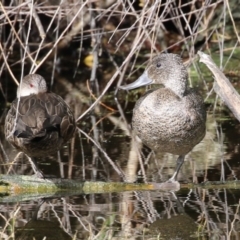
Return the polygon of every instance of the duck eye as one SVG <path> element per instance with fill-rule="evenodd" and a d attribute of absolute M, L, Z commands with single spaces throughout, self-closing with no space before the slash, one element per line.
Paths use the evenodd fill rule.
<path fill-rule="evenodd" d="M 159 68 L 161 67 L 161 63 L 159 62 L 157 62 L 157 66 L 156 64 L 157 68 Z"/>

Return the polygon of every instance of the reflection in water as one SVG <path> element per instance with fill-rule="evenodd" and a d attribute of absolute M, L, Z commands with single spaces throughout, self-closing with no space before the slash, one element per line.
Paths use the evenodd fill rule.
<path fill-rule="evenodd" d="M 45 239 L 54 240 L 58 239 L 61 240 L 70 240 L 73 238 L 65 232 L 58 224 L 50 221 L 42 220 L 30 220 L 24 227 L 20 228 L 16 228 L 15 237 L 15 239 L 24 240 L 30 240 L 34 239 L 39 240 Z"/>
<path fill-rule="evenodd" d="M 19 204 L 12 203 L 5 207 L 1 208 L 1 216 L 0 220 L 1 232 L 1 239 L 5 236 L 15 236 L 16 239 L 32 239 L 34 236 L 36 240 L 45 238 L 51 239 L 66 239 L 160 239 L 186 239 L 207 239 L 217 239 L 238 236 L 240 220 L 238 217 L 239 203 L 235 200 L 240 197 L 239 191 L 215 190 L 204 190 L 199 188 L 192 190 L 183 189 L 175 195 L 171 193 L 165 193 L 157 191 L 149 191 L 129 192 L 114 194 L 99 194 L 72 196 L 59 199 L 45 199 L 45 202 L 38 208 L 35 201 L 22 202 Z"/>

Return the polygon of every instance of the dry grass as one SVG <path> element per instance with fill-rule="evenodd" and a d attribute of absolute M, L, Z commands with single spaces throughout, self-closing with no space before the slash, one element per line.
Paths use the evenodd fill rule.
<path fill-rule="evenodd" d="M 133 3 L 129 1 L 87 1 L 63 1 L 58 5 L 50 5 L 50 1 L 40 1 L 34 4 L 27 1 L 17 5 L 13 0 L 12 5 L 6 5 L 7 1 L 1 2 L 1 42 L 0 46 L 1 52 L 1 65 L 0 76 L 7 74 L 16 82 L 29 72 L 34 73 L 47 64 L 52 66 L 52 80 L 56 74 L 57 60 L 62 58 L 62 51 L 76 52 L 75 67 L 76 69 L 82 57 L 91 54 L 93 55 L 92 73 L 89 79 L 94 81 L 100 57 L 102 51 L 106 52 L 111 55 L 123 57 L 123 62 L 119 65 L 115 65 L 116 71 L 106 88 L 109 88 L 117 77 L 123 78 L 126 68 L 130 74 L 134 69 L 137 58 L 145 53 L 154 54 L 160 51 L 169 51 L 176 52 L 190 58 L 194 58 L 197 50 L 217 48 L 213 43 L 216 39 L 221 59 L 225 50 L 225 42 L 232 38 L 232 53 L 238 45 L 239 39 L 237 25 L 234 21 L 233 10 L 226 1 L 189 1 L 185 3 L 173 1 L 151 1 L 144 0 Z M 228 26 L 230 23 L 233 27 L 231 34 Z"/>

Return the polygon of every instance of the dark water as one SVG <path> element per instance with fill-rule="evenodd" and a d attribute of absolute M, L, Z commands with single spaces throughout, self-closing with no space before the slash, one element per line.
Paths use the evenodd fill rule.
<path fill-rule="evenodd" d="M 37 196 L 8 201 L 5 195 L 1 196 L 0 214 L 1 239 L 11 239 L 15 234 L 15 239 L 43 239 L 46 235 L 47 239 L 240 239 L 239 201 L 240 193 L 239 189 L 206 189 L 197 187 L 193 189 L 182 189 L 177 192 L 145 191 L 132 191 L 117 193 L 90 194 L 54 196 L 42 198 Z M 154 153 L 149 149 L 144 147 L 141 155 L 144 171 L 140 167 L 136 155 L 132 154 L 132 142 L 128 132 L 131 119 L 131 112 L 135 101 L 141 93 L 128 94 L 120 92 L 118 96 L 119 104 L 115 102 L 112 93 L 105 97 L 102 102 L 118 111 L 113 112 L 101 106 L 88 114 L 79 122 L 79 127 L 92 138 L 100 146 L 102 151 L 90 140 L 82 134 L 77 132 L 72 142 L 63 148 L 59 155 L 51 156 L 39 160 L 41 170 L 48 176 L 95 181 L 122 181 L 103 153 L 105 152 L 118 168 L 128 173 L 129 180 L 141 182 L 147 181 L 154 182 L 162 182 L 168 179 L 173 173 L 177 157 L 170 154 Z M 178 177 L 180 183 L 193 182 L 231 180 L 239 179 L 239 161 L 240 125 L 225 107 L 214 108 L 211 102 L 206 103 L 208 111 L 206 138 L 192 150 L 187 157 Z M 33 174 L 30 164 L 24 156 L 20 156 L 10 168 L 2 158 L 1 174 Z M 82 91 L 83 96 L 74 97 L 70 92 L 66 97 L 78 117 L 86 108 L 87 103 L 91 102 L 88 91 Z M 3 151 L 9 159 L 8 163 L 13 161 L 17 153 L 5 140 L 3 133 L 4 106 L 2 106 L 1 142 Z M 58 83 L 54 91 L 62 94 L 58 88 L 62 83 Z"/>

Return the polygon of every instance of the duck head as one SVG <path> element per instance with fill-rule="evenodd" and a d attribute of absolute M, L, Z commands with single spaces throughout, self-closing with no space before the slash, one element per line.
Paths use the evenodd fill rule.
<path fill-rule="evenodd" d="M 119 87 L 124 90 L 129 90 L 148 85 L 153 84 L 161 84 L 170 89 L 176 94 L 180 97 L 184 96 L 187 87 L 188 75 L 186 68 L 184 65 L 180 56 L 175 54 L 159 54 L 152 59 L 147 66 L 143 74 L 134 82 L 130 84 L 125 86 Z"/>
<path fill-rule="evenodd" d="M 47 87 L 46 82 L 43 77 L 37 74 L 29 74 L 23 78 L 17 89 L 17 98 L 32 95 L 30 94 L 35 94 L 47 92 Z"/>

